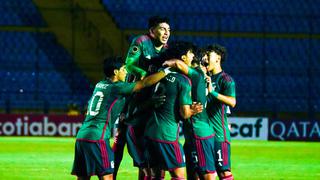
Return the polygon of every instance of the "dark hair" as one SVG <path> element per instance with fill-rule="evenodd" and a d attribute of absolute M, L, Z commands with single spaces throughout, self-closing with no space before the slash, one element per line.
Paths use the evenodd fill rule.
<path fill-rule="evenodd" d="M 193 52 L 195 55 L 193 60 L 192 63 L 196 63 L 197 65 L 201 65 L 200 64 L 204 66 L 207 66 L 208 64 L 208 63 L 206 60 L 205 62 L 203 58 L 207 52 L 206 49 L 202 48 L 195 48 L 195 50 Z"/>
<path fill-rule="evenodd" d="M 168 58 L 174 58 L 181 59 L 181 56 L 187 54 L 187 53 L 189 50 L 193 52 L 196 50 L 196 46 L 193 43 L 185 41 L 175 41 L 169 44 L 169 48 L 165 51 L 165 53 Z"/>
<path fill-rule="evenodd" d="M 181 56 L 187 54 L 187 53 L 190 49 L 193 52 L 195 48 L 195 47 L 191 42 L 181 41 L 176 41 L 169 44 L 169 48 L 158 56 L 159 57 L 152 58 L 151 63 L 158 68 L 162 67 L 163 62 L 170 59 L 181 59 Z"/>
<path fill-rule="evenodd" d="M 148 28 L 150 29 L 155 27 L 159 24 L 161 23 L 165 23 L 169 24 L 169 19 L 167 17 L 153 16 L 151 17 L 150 17 L 148 21 L 149 21 L 148 24 Z"/>
<path fill-rule="evenodd" d="M 218 44 L 211 44 L 213 45 L 209 45 L 207 48 L 207 52 L 212 52 L 212 51 L 221 56 L 221 63 L 224 62 L 227 56 L 227 52 L 226 48 Z"/>
<path fill-rule="evenodd" d="M 114 75 L 114 70 L 116 69 L 120 69 L 123 65 L 123 59 L 120 57 L 108 57 L 104 59 L 103 66 L 103 70 L 106 77 L 112 77 L 110 76 Z"/>

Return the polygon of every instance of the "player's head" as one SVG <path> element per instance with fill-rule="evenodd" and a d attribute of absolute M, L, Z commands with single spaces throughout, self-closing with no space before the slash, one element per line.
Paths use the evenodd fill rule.
<path fill-rule="evenodd" d="M 149 32 L 152 38 L 160 45 L 162 44 L 162 45 L 167 43 L 170 36 L 170 30 L 169 19 L 166 17 L 154 16 L 150 18 L 149 17 L 149 22 L 148 26 L 149 28 Z"/>
<path fill-rule="evenodd" d="M 178 41 L 171 44 L 170 45 L 168 50 L 167 50 L 169 55 L 172 56 L 169 58 L 173 58 L 180 59 L 185 62 L 190 67 L 193 60 L 195 55 L 194 53 L 196 50 L 197 49 L 195 45 L 190 42 L 182 41 Z"/>
<path fill-rule="evenodd" d="M 155 67 L 160 68 L 161 68 L 163 63 L 167 60 L 173 59 L 177 59 L 189 61 L 191 66 L 191 62 L 194 56 L 193 51 L 194 51 L 194 47 L 192 43 L 179 41 L 180 42 L 174 42 L 170 43 L 169 48 L 164 52 L 159 55 L 159 57 L 156 57 L 152 58 L 152 63 Z"/>
<path fill-rule="evenodd" d="M 123 59 L 120 57 L 107 57 L 109 58 L 104 59 L 104 64 L 103 68 L 105 76 L 108 78 L 114 79 L 118 81 L 125 81 L 126 76 L 127 72 L 125 65 L 123 63 Z"/>
<path fill-rule="evenodd" d="M 226 48 L 218 44 L 214 44 L 210 45 L 206 48 L 207 52 L 209 65 L 208 66 L 208 70 L 212 70 L 213 68 L 217 66 L 221 66 L 221 64 L 225 61 L 227 53 Z"/>
<path fill-rule="evenodd" d="M 192 66 L 195 67 L 199 66 L 199 65 L 207 67 L 206 66 L 208 65 L 207 54 L 206 49 L 202 48 L 195 48 L 194 52 L 195 56 L 192 62 Z"/>

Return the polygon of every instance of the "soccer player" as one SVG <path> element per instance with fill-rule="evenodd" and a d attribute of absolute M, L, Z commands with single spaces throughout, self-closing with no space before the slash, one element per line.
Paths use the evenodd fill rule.
<path fill-rule="evenodd" d="M 166 99 L 164 104 L 152 110 L 152 114 L 146 125 L 145 131 L 145 135 L 147 139 L 147 153 L 149 166 L 151 167 L 152 179 L 163 179 L 160 172 L 166 170 L 170 172 L 172 179 L 184 179 L 185 163 L 184 153 L 181 146 L 178 141 L 179 135 L 179 123 L 180 119 L 187 119 L 196 114 L 202 111 L 202 104 L 192 104 L 191 93 L 191 87 L 190 80 L 185 76 L 179 73 L 170 73 L 168 76 L 156 84 L 154 92 L 157 95 L 165 95 Z M 176 44 L 169 48 L 166 53 L 168 53 L 170 58 L 187 58 L 190 62 L 193 56 L 189 53 L 189 47 L 185 44 Z"/>
<path fill-rule="evenodd" d="M 155 104 L 164 100 L 160 97 L 153 97 L 154 99 L 151 99 L 150 95 L 150 91 L 146 90 L 143 92 L 138 93 L 127 99 L 126 115 L 126 119 L 119 123 L 118 133 L 115 138 L 116 140 L 113 146 L 115 154 L 115 178 L 122 159 L 124 146 L 127 143 L 128 152 L 133 159 L 135 167 L 139 167 L 139 176 L 141 180 L 146 175 L 146 171 L 144 163 L 143 151 L 144 141 L 143 132 L 144 134 L 145 121 L 149 116 L 150 112 L 147 110 L 139 114 L 133 115 L 133 111 L 135 111 L 135 107 L 139 106 L 142 104 Z M 158 56 L 167 49 L 167 42 L 170 36 L 170 30 L 169 19 L 165 17 L 154 16 L 154 17 L 149 18 L 149 34 L 141 35 L 134 38 L 129 48 L 126 59 L 126 65 L 128 72 L 127 81 L 130 82 L 142 79 L 148 74 L 156 69 L 150 60 Z M 156 99 L 157 102 L 146 101 L 149 99 L 153 100 Z"/>
<path fill-rule="evenodd" d="M 134 38 L 129 48 L 126 60 L 126 64 L 128 69 L 128 72 L 133 74 L 137 78 L 135 79 L 140 79 L 147 75 L 147 72 L 150 67 L 148 62 L 153 58 L 158 56 L 159 54 L 167 49 L 167 43 L 169 39 L 170 35 L 170 30 L 169 19 L 165 17 L 154 16 L 149 19 L 149 33 L 145 35 L 137 36 L 139 37 Z"/>
<path fill-rule="evenodd" d="M 145 78 L 143 80 L 132 83 L 124 83 L 127 72 L 123 63 L 119 62 L 119 58 L 108 58 L 104 60 L 104 73 L 106 78 L 96 84 L 93 94 L 88 104 L 88 108 L 86 117 L 76 137 L 74 162 L 73 165 L 72 174 L 77 175 L 78 179 L 89 179 L 93 175 L 99 176 L 99 179 L 113 179 L 114 159 L 114 155 L 109 143 L 110 134 L 116 118 L 122 110 L 123 106 L 124 97 L 143 88 L 153 85 L 163 78 L 167 73 L 167 71 L 161 71 Z"/>
<path fill-rule="evenodd" d="M 216 175 L 214 157 L 214 131 L 213 127 L 209 124 L 209 118 L 206 111 L 202 111 L 202 112 L 192 116 L 189 121 L 184 121 L 183 126 L 183 130 L 185 138 L 184 150 L 186 155 L 187 169 L 187 175 L 188 179 L 198 179 L 199 176 L 201 180 L 202 179 L 215 179 Z M 207 84 L 205 74 L 201 68 L 201 63 L 196 67 L 192 68 L 192 62 L 194 59 L 194 53 L 196 50 L 192 44 L 187 42 L 180 42 L 189 47 L 187 54 L 182 56 L 180 60 L 174 60 L 166 61 L 163 65 L 177 68 L 184 74 L 188 76 L 191 80 L 192 86 L 192 101 L 196 102 L 200 102 L 205 105 L 207 100 L 206 93 Z M 197 57 L 198 59 L 203 57 Z"/>
<path fill-rule="evenodd" d="M 215 137 L 215 146 L 216 168 L 218 175 L 221 180 L 233 180 L 233 176 L 231 172 L 230 145 L 230 131 L 228 127 L 228 123 L 226 110 L 227 106 L 235 107 L 236 103 L 236 96 L 235 83 L 232 77 L 223 71 L 221 64 L 225 61 L 226 57 L 226 49 L 220 45 L 216 44 L 208 46 L 207 51 L 209 64 L 207 68 L 209 73 L 212 73 L 211 78 L 208 78 L 209 85 L 208 90 L 209 91 L 207 105 L 206 109 L 216 134 Z"/>

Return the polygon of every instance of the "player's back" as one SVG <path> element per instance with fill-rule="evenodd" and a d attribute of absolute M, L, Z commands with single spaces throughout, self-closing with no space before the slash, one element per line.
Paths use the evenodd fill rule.
<path fill-rule="evenodd" d="M 88 108 L 85 120 L 77 135 L 77 138 L 82 139 L 98 140 L 102 138 L 110 138 L 110 127 L 114 124 L 115 118 L 120 112 L 122 110 L 124 103 L 124 95 L 129 93 L 132 91 L 134 84 L 130 83 L 125 83 L 119 82 L 113 83 L 107 79 L 96 84 L 93 94 L 88 103 Z M 104 137 L 101 136 L 104 134 Z"/>
<path fill-rule="evenodd" d="M 189 79 L 185 76 L 181 74 L 177 73 L 170 73 L 155 86 L 154 95 L 165 95 L 166 99 L 165 103 L 161 106 L 153 109 L 152 114 L 147 124 L 145 134 L 149 137 L 155 139 L 169 141 L 173 141 L 177 140 L 177 137 L 179 122 L 182 119 L 180 115 L 180 107 L 183 105 L 187 105 L 192 103 L 191 96 L 191 88 Z"/>

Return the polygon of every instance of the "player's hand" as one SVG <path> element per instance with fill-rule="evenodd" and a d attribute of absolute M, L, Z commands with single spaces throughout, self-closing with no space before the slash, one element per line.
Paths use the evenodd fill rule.
<path fill-rule="evenodd" d="M 126 114 L 124 113 L 120 113 L 119 118 L 119 123 L 121 123 L 125 120 Z"/>
<path fill-rule="evenodd" d="M 205 74 L 205 79 L 207 83 L 211 84 L 212 80 L 211 82 L 211 77 Z"/>
<path fill-rule="evenodd" d="M 166 96 L 164 95 L 154 95 L 150 98 L 152 99 L 150 100 L 152 105 L 156 108 L 157 108 L 164 104 L 165 102 Z"/>
<path fill-rule="evenodd" d="M 207 75 L 205 75 L 205 78 L 207 86 L 207 93 L 205 94 L 209 95 L 207 94 L 213 90 L 212 84 L 211 77 Z"/>
<path fill-rule="evenodd" d="M 199 102 L 193 102 L 191 106 L 191 110 L 193 111 L 193 114 L 195 114 L 199 113 L 203 111 L 203 105 Z"/>

